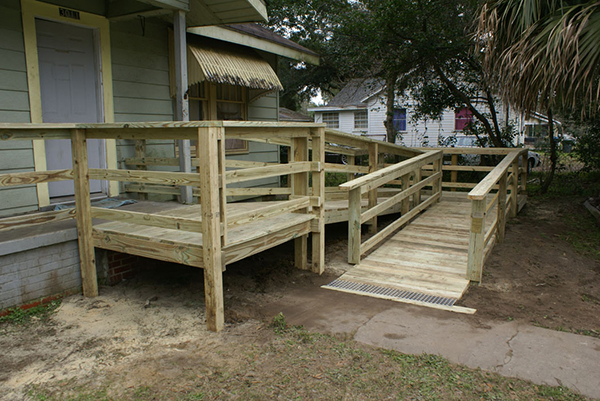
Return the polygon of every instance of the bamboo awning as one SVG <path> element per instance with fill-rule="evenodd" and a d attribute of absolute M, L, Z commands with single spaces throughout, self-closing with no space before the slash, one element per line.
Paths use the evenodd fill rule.
<path fill-rule="evenodd" d="M 207 80 L 210 82 L 242 86 L 254 89 L 270 91 L 283 89 L 282 84 L 270 64 L 251 49 L 243 49 L 236 47 L 234 51 L 225 47 L 210 46 L 195 44 L 188 44 L 188 80 L 189 86 Z"/>

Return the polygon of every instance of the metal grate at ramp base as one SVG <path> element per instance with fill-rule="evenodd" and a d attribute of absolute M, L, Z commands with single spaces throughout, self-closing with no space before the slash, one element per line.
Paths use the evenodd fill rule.
<path fill-rule="evenodd" d="M 364 295 L 401 301 L 409 301 L 424 305 L 452 307 L 457 300 L 456 298 L 450 298 L 391 288 L 368 284 L 354 282 L 341 279 L 337 279 L 329 284 L 322 286 L 325 288 Z"/>

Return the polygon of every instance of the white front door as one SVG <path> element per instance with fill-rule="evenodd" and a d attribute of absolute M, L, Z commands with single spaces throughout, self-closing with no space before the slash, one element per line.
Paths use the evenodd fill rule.
<path fill-rule="evenodd" d="M 36 30 L 39 65 L 43 123 L 94 123 L 102 121 L 102 110 L 100 106 L 98 57 L 96 56 L 94 34 L 93 30 L 60 23 L 36 19 Z M 51 170 L 72 168 L 70 140 L 46 140 L 45 145 L 46 149 L 47 169 Z M 105 145 L 103 140 L 91 139 L 88 143 L 88 161 L 90 168 L 100 168 L 105 166 Z M 73 181 L 49 182 L 49 193 L 51 198 L 74 195 Z M 90 180 L 90 193 L 102 192 L 102 181 Z"/>

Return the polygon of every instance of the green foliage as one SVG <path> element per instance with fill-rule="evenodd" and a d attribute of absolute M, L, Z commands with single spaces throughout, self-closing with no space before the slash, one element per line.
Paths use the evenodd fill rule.
<path fill-rule="evenodd" d="M 37 318 L 45 321 L 61 304 L 61 300 L 56 300 L 44 305 L 40 305 L 27 309 L 22 309 L 18 307 L 9 309 L 9 313 L 7 315 L 0 317 L 0 323 L 27 324 L 31 321 L 32 318 Z"/>
<path fill-rule="evenodd" d="M 496 100 L 490 90 L 487 76 L 483 72 L 478 53 L 473 51 L 473 24 L 478 4 L 477 0 L 438 0 L 426 1 L 400 0 L 366 0 L 355 2 L 340 0 L 311 0 L 304 2 L 289 0 L 270 1 L 271 29 L 321 54 L 321 66 L 310 66 L 284 60 L 280 71 L 285 90 L 282 96 L 282 105 L 295 110 L 318 88 L 325 94 L 333 94 L 350 78 L 377 78 L 400 94 L 410 93 L 415 101 L 413 107 L 416 118 L 438 119 L 446 108 L 469 107 L 494 146 L 502 146 L 500 127 L 497 123 Z M 391 123 L 387 121 L 388 136 L 392 135 Z M 491 115 L 483 114 L 485 109 L 490 110 Z"/>
<path fill-rule="evenodd" d="M 589 126 L 588 130 L 579 137 L 574 149 L 575 153 L 584 164 L 585 168 L 589 170 L 600 170 L 600 120 L 596 118 Z"/>
<path fill-rule="evenodd" d="M 277 334 L 281 334 L 285 333 L 288 327 L 284 314 L 280 312 L 280 313 L 273 318 L 273 322 L 271 324 L 274 330 Z"/>

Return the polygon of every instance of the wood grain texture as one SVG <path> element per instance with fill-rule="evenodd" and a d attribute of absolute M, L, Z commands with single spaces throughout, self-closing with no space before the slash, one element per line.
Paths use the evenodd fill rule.
<path fill-rule="evenodd" d="M 312 163 L 308 162 L 309 148 L 309 143 L 308 138 L 293 138 L 291 149 L 291 163 L 297 164 L 301 163 L 311 165 L 312 170 Z M 308 236 L 304 235 L 294 239 L 295 257 L 295 267 L 302 270 L 308 270 Z M 292 195 L 299 195 L 304 196 L 309 194 L 309 181 L 308 170 L 303 170 L 291 175 L 291 183 Z M 306 213 L 308 210 L 298 210 L 299 213 Z"/>
<path fill-rule="evenodd" d="M 325 171 L 325 135 L 324 128 L 316 128 L 312 139 L 312 160 L 319 168 L 312 172 L 312 199 L 317 201 L 318 205 L 312 204 L 312 213 L 314 217 L 312 228 L 312 254 L 311 269 L 313 273 L 322 274 L 325 268 Z"/>
<path fill-rule="evenodd" d="M 198 128 L 198 157 L 200 161 L 200 176 L 201 182 L 200 189 L 201 193 L 200 197 L 202 212 L 203 257 L 205 288 L 206 316 L 208 330 L 220 332 L 224 327 L 224 307 L 222 274 L 223 268 L 221 246 L 221 231 L 219 186 L 219 167 L 218 162 L 219 154 L 217 141 L 219 132 L 216 128 Z"/>
<path fill-rule="evenodd" d="M 26 185 L 67 180 L 72 180 L 74 177 L 72 169 L 65 169 L 63 170 L 58 170 L 40 171 L 20 173 L 0 174 L 0 187 L 5 186 L 11 186 Z"/>
<path fill-rule="evenodd" d="M 71 142 L 73 169 L 73 175 L 76 205 L 76 217 L 80 264 L 82 279 L 83 294 L 87 297 L 94 297 L 98 295 L 98 287 L 94 247 L 92 235 L 92 220 L 90 200 L 89 172 L 87 154 L 87 144 L 85 131 L 81 130 L 72 130 Z"/>
<path fill-rule="evenodd" d="M 68 209 L 66 210 L 43 212 L 13 217 L 4 218 L 0 219 L 0 231 L 4 231 L 9 230 L 27 227 L 31 227 L 52 222 L 62 221 L 63 220 L 74 219 L 76 215 L 76 209 Z"/>

